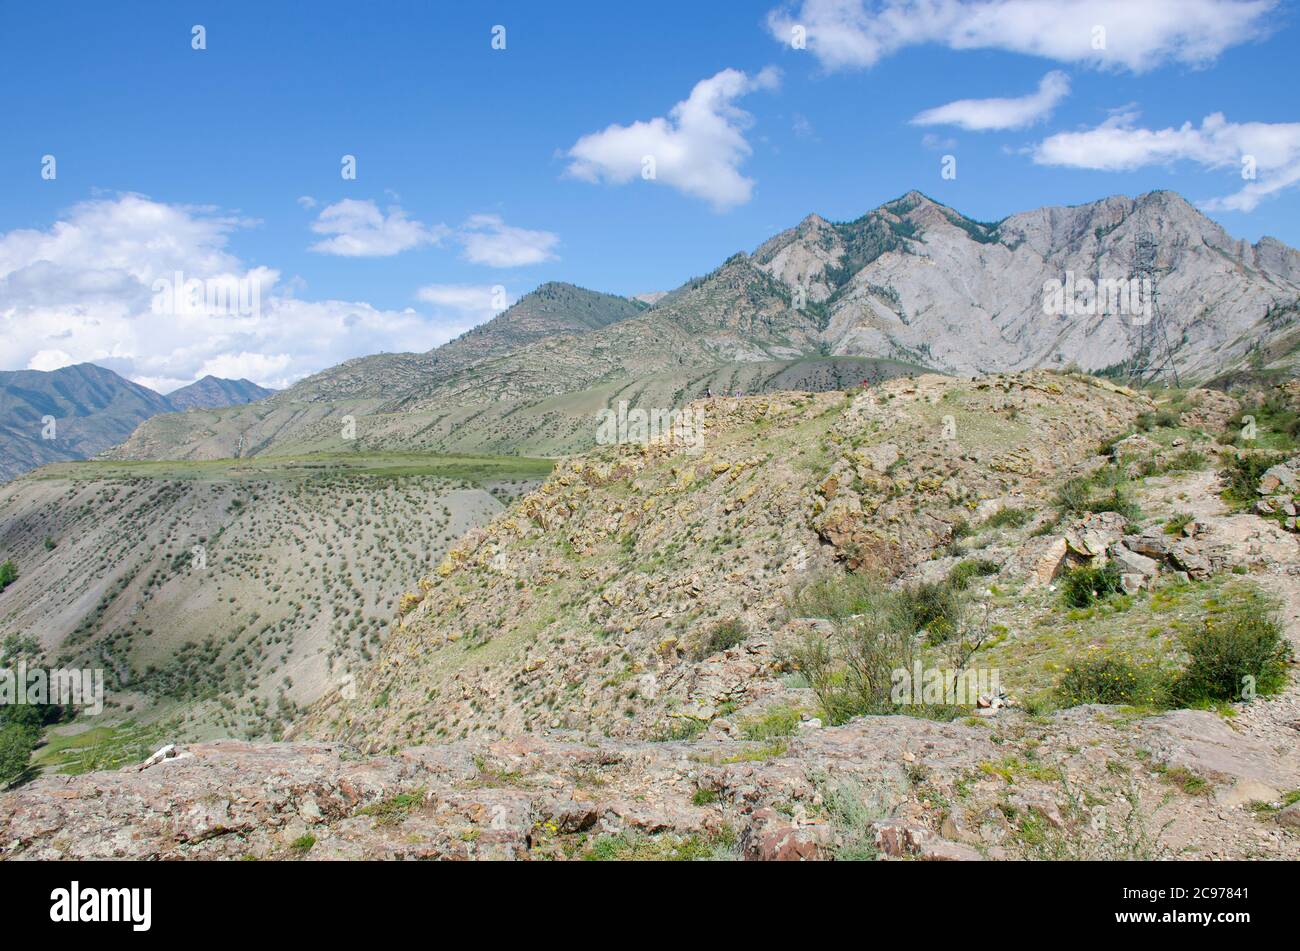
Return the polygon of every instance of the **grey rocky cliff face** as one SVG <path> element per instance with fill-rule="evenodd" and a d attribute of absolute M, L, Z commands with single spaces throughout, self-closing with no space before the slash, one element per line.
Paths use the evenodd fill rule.
<path fill-rule="evenodd" d="M 761 247 L 754 257 L 757 265 L 829 312 L 823 341 L 832 353 L 881 355 L 916 360 L 948 372 L 975 373 L 1077 364 L 1090 371 L 1110 367 L 1131 357 L 1138 346 L 1145 313 L 1044 313 L 1044 286 L 1050 281 L 1128 279 L 1136 238 L 1144 231 L 1156 237 L 1159 299 L 1182 372 L 1203 378 L 1240 363 L 1250 347 L 1280 328 L 1264 323 L 1267 311 L 1300 301 L 1300 253 L 1268 237 L 1255 246 L 1236 240 L 1173 192 L 1155 192 L 1132 199 L 1117 196 L 1081 206 L 1042 208 L 1012 216 L 994 226 L 983 226 L 914 192 L 853 223 L 833 226 L 814 215 Z M 881 222 L 894 236 L 886 250 L 847 276 L 834 271 L 853 261 L 850 246 L 871 219 Z"/>

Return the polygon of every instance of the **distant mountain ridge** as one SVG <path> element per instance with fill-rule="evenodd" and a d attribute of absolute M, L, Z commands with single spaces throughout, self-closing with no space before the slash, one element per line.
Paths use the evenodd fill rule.
<path fill-rule="evenodd" d="M 168 393 L 164 398 L 177 410 L 208 408 L 249 403 L 272 395 L 277 391 L 262 387 L 246 379 L 232 380 L 206 375 L 198 381 Z"/>
<path fill-rule="evenodd" d="M 833 223 L 815 214 L 764 242 L 752 254 L 736 253 L 711 272 L 647 303 L 561 284 L 545 284 L 484 325 L 429 353 L 368 356 L 319 373 L 268 399 L 244 408 L 152 419 L 112 454 L 118 458 L 209 458 L 341 448 L 341 417 L 356 419 L 356 448 L 557 455 L 592 445 L 595 413 L 624 399 L 632 405 L 671 407 L 710 391 L 745 392 L 845 386 L 921 368 L 963 374 L 1069 366 L 1096 371 L 1120 369 L 1143 346 L 1142 318 L 1072 308 L 1060 314 L 1044 310 L 1045 289 L 1051 281 L 1127 278 L 1139 235 L 1155 236 L 1161 310 L 1182 378 L 1200 381 L 1254 364 L 1289 371 L 1300 359 L 1300 253 L 1270 237 L 1253 244 L 1233 238 L 1172 191 L 1112 197 L 1079 206 L 1042 208 L 980 223 L 914 190 L 850 222 Z"/>
<path fill-rule="evenodd" d="M 0 371 L 0 480 L 8 480 L 34 468 L 54 462 L 89 458 L 125 440 L 142 422 L 160 414 L 248 402 L 274 393 L 247 380 L 231 381 L 209 376 L 165 396 L 95 364 L 83 363 L 51 371 Z"/>

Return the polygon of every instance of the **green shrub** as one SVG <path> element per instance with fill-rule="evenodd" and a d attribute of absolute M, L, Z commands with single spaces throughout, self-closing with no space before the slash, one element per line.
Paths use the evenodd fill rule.
<path fill-rule="evenodd" d="M 1116 485 L 1110 494 L 1088 504 L 1087 510 L 1091 512 L 1114 512 L 1122 516 L 1129 521 L 1135 521 L 1141 518 L 1141 511 L 1139 507 L 1121 486 Z"/>
<path fill-rule="evenodd" d="M 7 721 L 0 721 L 0 789 L 19 777 L 27 770 L 31 754 L 39 740 L 40 732 L 25 724 Z"/>
<path fill-rule="evenodd" d="M 988 528 L 1010 527 L 1015 528 L 1021 527 L 1029 522 L 1033 517 L 1031 512 L 1023 508 L 1011 507 L 1004 507 L 999 509 L 984 520 L 983 527 Z"/>
<path fill-rule="evenodd" d="M 733 618 L 721 621 L 714 625 L 696 644 L 693 653 L 695 660 L 701 660 L 735 646 L 743 641 L 748 635 L 747 628 L 740 619 Z"/>
<path fill-rule="evenodd" d="M 1207 617 L 1201 628 L 1183 634 L 1182 641 L 1190 659 L 1174 690 L 1181 703 L 1192 704 L 1208 701 L 1234 701 L 1244 699 L 1249 684 L 1256 694 L 1265 695 L 1279 692 L 1287 681 L 1286 667 L 1292 653 L 1274 613 L 1258 603 L 1258 598 L 1252 598 L 1245 603 Z"/>
<path fill-rule="evenodd" d="M 1075 659 L 1067 665 L 1066 670 L 1055 690 L 1057 699 L 1064 707 L 1090 703 L 1134 705 L 1160 707 L 1167 705 L 1169 696 L 1168 678 L 1155 666 L 1136 664 L 1124 657 L 1109 652 Z"/>
<path fill-rule="evenodd" d="M 1187 449 L 1176 454 L 1163 464 L 1162 469 L 1167 472 L 1188 471 L 1198 471 L 1208 467 L 1209 459 L 1199 451 L 1191 449 Z"/>
<path fill-rule="evenodd" d="M 791 604 L 791 612 L 794 616 L 838 620 L 869 612 L 881 595 L 881 587 L 877 580 L 866 574 L 829 572 L 818 577 L 801 588 Z"/>
<path fill-rule="evenodd" d="M 1190 513 L 1181 512 L 1176 514 L 1165 523 L 1164 528 L 1165 533 L 1171 535 L 1181 535 L 1185 527 L 1195 519 Z"/>
<path fill-rule="evenodd" d="M 806 677 L 830 723 L 839 724 L 859 715 L 898 712 L 890 700 L 893 670 L 910 668 L 914 657 L 913 630 L 908 620 L 888 598 L 882 600 L 880 609 L 849 621 L 838 622 L 830 639 L 814 633 L 808 635 L 794 654 L 794 660 Z"/>
<path fill-rule="evenodd" d="M 894 595 L 897 610 L 910 626 L 911 632 L 925 632 L 929 644 L 937 644 L 949 640 L 956 632 L 963 605 L 962 597 L 955 585 L 946 582 L 920 582 L 900 588 Z"/>
<path fill-rule="evenodd" d="M 4 590 L 17 579 L 18 575 L 16 564 L 11 560 L 7 560 L 0 564 L 0 593 Z"/>
<path fill-rule="evenodd" d="M 1284 454 L 1261 452 L 1255 452 L 1232 456 L 1224 453 L 1225 468 L 1219 474 L 1226 484 L 1221 496 L 1236 510 L 1250 509 L 1259 497 L 1257 492 L 1258 484 L 1265 471 L 1286 458 Z"/>
<path fill-rule="evenodd" d="M 1179 424 L 1179 414 L 1170 410 L 1160 410 L 1152 412 L 1143 412 L 1136 417 L 1135 424 L 1140 431 L 1148 432 L 1156 428 L 1176 428 Z"/>
<path fill-rule="evenodd" d="M 948 583 L 957 590 L 966 590 L 973 579 L 997 574 L 1001 568 L 998 564 L 989 560 L 976 558 L 962 561 L 952 567 L 948 574 Z"/>
<path fill-rule="evenodd" d="M 1285 398 L 1275 395 L 1257 405 L 1246 407 L 1227 424 L 1223 433 L 1218 437 L 1220 442 L 1229 445 L 1245 445 L 1271 449 L 1294 450 L 1300 434 L 1300 415 L 1289 404 Z M 1242 434 L 1246 416 L 1255 420 L 1256 436 L 1252 441 L 1243 439 Z"/>
<path fill-rule="evenodd" d="M 1068 570 L 1062 577 L 1061 588 L 1063 598 L 1068 605 L 1079 608 L 1088 607 L 1098 600 L 1122 592 L 1121 573 L 1117 565 L 1111 561 L 1099 567 L 1083 566 Z"/>
<path fill-rule="evenodd" d="M 1057 507 L 1065 514 L 1078 514 L 1088 511 L 1088 506 L 1092 496 L 1092 484 L 1089 479 L 1082 477 L 1076 477 L 1068 480 L 1058 489 L 1054 502 Z"/>

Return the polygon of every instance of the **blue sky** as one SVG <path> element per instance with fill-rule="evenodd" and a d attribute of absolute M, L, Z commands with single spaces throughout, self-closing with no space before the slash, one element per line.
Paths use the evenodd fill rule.
<path fill-rule="evenodd" d="M 847 220 L 915 187 L 981 221 L 1046 204 L 1069 204 L 1160 188 L 1176 189 L 1241 238 L 1270 234 L 1300 247 L 1300 129 L 1294 88 L 1295 6 L 1271 0 L 1092 0 L 1016 5 L 998 0 L 812 0 L 710 3 L 253 3 L 8 4 L 0 15 L 4 142 L 0 150 L 0 370 L 93 360 L 165 391 L 210 371 L 279 386 L 345 358 L 379 350 L 428 349 L 488 317 L 502 304 L 553 278 L 622 294 L 670 289 L 814 212 Z M 159 313 L 150 286 L 178 270 L 198 280 L 259 280 L 259 314 Z M 645 151 L 659 153 L 654 181 L 641 178 Z M 340 177 L 342 155 L 356 156 L 356 180 Z M 1257 158 L 1257 178 L 1243 181 L 1241 156 Z M 956 157 L 956 179 L 940 176 L 944 155 Z M 193 25 L 205 27 L 206 49 L 192 49 Z M 491 47 L 495 25 L 505 26 L 505 49 Z M 672 113 L 702 83 L 693 109 Z M 56 177 L 42 177 L 44 156 L 54 156 Z M 796 50 L 791 25 L 804 27 L 806 41 Z"/>

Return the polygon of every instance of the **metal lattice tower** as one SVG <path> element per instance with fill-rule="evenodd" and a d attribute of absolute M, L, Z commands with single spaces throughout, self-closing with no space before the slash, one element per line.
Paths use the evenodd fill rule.
<path fill-rule="evenodd" d="M 1158 243 L 1155 235 L 1144 227 L 1136 234 L 1134 248 L 1129 260 L 1129 280 L 1139 282 L 1139 287 L 1148 288 L 1149 320 L 1139 325 L 1138 347 L 1129 362 L 1129 375 L 1141 386 L 1157 380 L 1163 375 L 1171 376 L 1175 386 L 1180 385 L 1176 366 L 1159 295 L 1159 277 L 1169 269 L 1158 265 Z"/>

